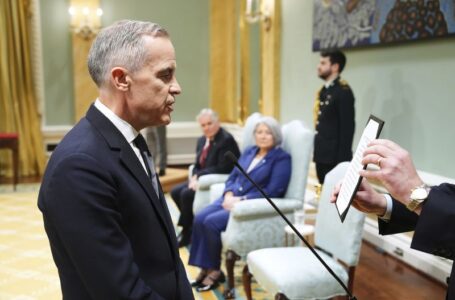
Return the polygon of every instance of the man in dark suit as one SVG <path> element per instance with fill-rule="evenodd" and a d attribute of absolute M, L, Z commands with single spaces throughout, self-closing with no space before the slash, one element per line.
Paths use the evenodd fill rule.
<path fill-rule="evenodd" d="M 65 136 L 52 155 L 47 167 L 39 194 L 38 205 L 43 214 L 45 228 L 49 239 L 53 257 L 59 272 L 63 299 L 194 299 L 178 250 L 175 233 L 162 190 L 144 139 L 138 132 L 145 127 L 169 124 L 176 96 L 182 92 L 175 76 L 176 64 L 174 49 L 167 32 L 155 23 L 124 20 L 103 29 L 98 35 L 89 52 L 88 65 L 89 71 L 99 90 L 99 97 L 89 109 L 86 116 Z"/>
<path fill-rule="evenodd" d="M 377 193 L 364 179 L 352 205 L 364 212 L 376 214 L 379 218 L 379 233 L 384 235 L 415 230 L 412 240 L 411 248 L 453 260 L 455 256 L 455 185 L 444 183 L 438 186 L 428 187 L 419 176 L 413 164 L 410 154 L 398 145 L 388 140 L 375 140 L 369 144 L 364 153 L 362 164 L 376 164 L 380 170 L 361 170 L 360 175 L 366 178 L 381 182 L 391 195 L 384 195 Z M 452 268 L 451 275 L 448 279 L 448 290 L 447 299 L 455 299 L 455 285 L 454 268 Z M 335 202 L 341 185 L 335 188 L 331 202 Z"/>
<path fill-rule="evenodd" d="M 234 155 L 239 156 L 240 152 L 237 143 L 231 134 L 221 127 L 217 113 L 210 109 L 201 109 L 201 111 L 196 118 L 203 132 L 203 136 L 198 139 L 196 149 L 196 159 L 192 173 L 191 180 L 174 187 L 171 192 L 171 196 L 177 205 L 181 213 L 178 224 L 182 229 L 179 239 L 179 247 L 187 246 L 191 242 L 192 228 L 194 215 L 193 214 L 193 204 L 198 182 L 198 178 L 203 175 L 212 174 L 229 174 L 235 165 L 224 157 L 226 152 L 231 151 Z"/>
<path fill-rule="evenodd" d="M 340 162 L 352 160 L 352 144 L 355 126 L 354 96 L 350 87 L 347 82 L 341 79 L 340 75 L 343 70 L 346 63 L 346 56 L 340 51 L 332 51 L 330 52 L 321 52 L 320 60 L 317 71 L 319 77 L 325 81 L 324 85 L 318 93 L 314 107 L 314 118 L 316 134 L 315 135 L 313 159 L 315 163 L 318 180 L 322 185 L 326 174 Z"/>

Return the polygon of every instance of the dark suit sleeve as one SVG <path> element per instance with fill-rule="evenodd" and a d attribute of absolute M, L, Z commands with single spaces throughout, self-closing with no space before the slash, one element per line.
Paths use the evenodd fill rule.
<path fill-rule="evenodd" d="M 455 256 L 455 185 L 447 184 L 443 184 L 439 186 L 432 187 L 428 198 L 423 207 L 417 224 L 412 242 L 411 247 L 418 250 L 454 260 Z"/>
<path fill-rule="evenodd" d="M 92 299 L 163 299 L 149 287 L 140 276 L 138 267 L 133 260 L 134 255 L 128 238 L 122 227 L 122 219 L 116 199 L 116 184 L 107 171 L 92 157 L 82 154 L 68 156 L 57 166 L 54 174 L 49 183 L 47 199 L 44 205 L 46 210 L 47 226 L 59 225 L 54 228 L 59 241 L 66 250 Z M 55 260 L 59 259 L 58 254 L 54 254 Z"/>
<path fill-rule="evenodd" d="M 285 194 L 287 187 L 289 183 L 291 172 L 291 158 L 288 154 L 283 151 L 277 158 L 273 165 L 272 170 L 270 173 L 269 181 L 263 189 L 266 195 L 270 197 L 281 197 Z M 262 194 L 255 188 L 248 192 L 245 196 L 249 199 L 263 198 Z"/>
<path fill-rule="evenodd" d="M 228 160 L 224 157 L 225 153 L 229 151 L 233 153 L 235 156 L 239 156 L 239 149 L 237 143 L 231 135 L 229 135 L 221 141 L 220 141 L 215 153 L 216 157 L 216 163 L 209 166 L 203 169 L 197 171 L 196 173 L 198 177 L 203 175 L 210 174 L 228 174 L 233 168 L 233 164 Z"/>
<path fill-rule="evenodd" d="M 339 144 L 337 157 L 337 161 L 344 161 L 352 159 L 352 144 L 355 126 L 355 117 L 354 100 L 354 96 L 351 89 L 343 86 L 340 90 L 340 97 L 337 102 L 338 107 L 339 133 Z M 349 154 L 349 157 L 345 156 Z"/>
<path fill-rule="evenodd" d="M 418 215 L 408 210 L 404 205 L 399 202 L 394 200 L 393 203 L 393 208 L 391 217 L 389 222 L 386 222 L 378 218 L 379 232 L 381 235 L 385 235 L 398 233 L 412 231 L 414 230 L 418 220 Z"/>
<path fill-rule="evenodd" d="M 411 247 L 417 250 L 451 259 L 455 258 L 455 185 L 448 184 L 444 184 L 432 188 L 427 200 L 423 206 L 420 216 L 406 209 L 406 207 L 397 201 L 393 201 L 393 209 L 391 218 L 389 223 L 379 220 L 379 226 L 380 234 L 390 234 L 408 231 L 415 230 L 411 245 Z"/>

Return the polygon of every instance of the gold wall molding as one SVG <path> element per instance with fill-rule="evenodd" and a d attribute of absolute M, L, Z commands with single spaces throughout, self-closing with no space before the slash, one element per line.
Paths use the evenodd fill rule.
<path fill-rule="evenodd" d="M 240 48 L 240 97 L 238 103 L 238 117 L 237 124 L 243 124 L 249 114 L 249 103 L 251 100 L 251 71 L 250 66 L 251 62 L 250 53 L 250 28 L 249 23 L 246 22 L 246 1 L 240 0 L 240 16 L 239 20 Z"/>
<path fill-rule="evenodd" d="M 209 106 L 219 113 L 221 121 L 243 123 L 249 114 L 249 104 L 251 100 L 251 78 L 250 25 L 247 21 L 246 14 L 246 0 L 233 1 L 217 0 L 211 0 L 210 5 L 210 99 Z M 281 0 L 259 0 L 261 13 L 260 24 L 260 53 L 256 54 L 260 56 L 259 105 L 259 112 L 265 115 L 269 115 L 279 119 L 280 115 L 280 77 L 281 23 Z"/>
<path fill-rule="evenodd" d="M 280 79 L 281 35 L 281 0 L 261 0 L 261 11 L 267 13 L 270 17 L 270 24 L 267 22 L 261 21 L 261 78 L 260 82 L 261 88 L 261 97 L 259 103 L 259 109 L 262 114 L 272 116 L 278 120 L 280 117 Z"/>
<path fill-rule="evenodd" d="M 209 106 L 213 109 L 218 112 L 221 121 L 226 122 L 236 122 L 238 119 L 237 86 L 238 77 L 237 72 L 237 34 L 238 30 L 237 13 L 237 1 L 215 0 L 210 0 L 210 95 Z"/>

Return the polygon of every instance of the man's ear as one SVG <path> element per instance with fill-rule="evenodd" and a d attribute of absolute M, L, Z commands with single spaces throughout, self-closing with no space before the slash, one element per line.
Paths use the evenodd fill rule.
<path fill-rule="evenodd" d="M 129 89 L 130 85 L 130 78 L 127 70 L 121 67 L 116 67 L 111 70 L 110 76 L 111 74 L 111 80 L 115 88 L 121 91 L 126 91 Z"/>
<path fill-rule="evenodd" d="M 339 74 L 340 65 L 337 63 L 335 63 L 331 65 L 332 69 L 332 71 L 337 73 Z"/>

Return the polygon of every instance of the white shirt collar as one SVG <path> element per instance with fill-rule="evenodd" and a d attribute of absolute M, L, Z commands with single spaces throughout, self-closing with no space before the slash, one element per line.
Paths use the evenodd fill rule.
<path fill-rule="evenodd" d="M 327 80 L 324 84 L 325 88 L 329 88 L 333 83 L 333 82 L 339 78 L 339 76 L 338 76 L 332 80 L 328 81 Z"/>
<path fill-rule="evenodd" d="M 120 131 L 127 141 L 131 144 L 137 135 L 139 134 L 129 123 L 122 119 L 106 106 L 97 98 L 94 104 L 95 107 L 107 118 L 111 121 L 116 128 Z"/>

